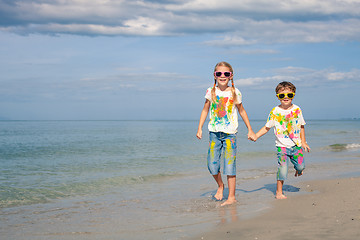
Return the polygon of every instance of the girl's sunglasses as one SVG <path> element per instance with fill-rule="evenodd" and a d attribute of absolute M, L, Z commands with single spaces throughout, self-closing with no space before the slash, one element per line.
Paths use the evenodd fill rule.
<path fill-rule="evenodd" d="M 214 73 L 216 77 L 221 77 L 223 75 L 226 77 L 230 77 L 232 74 L 232 72 L 223 72 L 215 71 Z"/>
<path fill-rule="evenodd" d="M 286 97 L 290 98 L 288 99 L 293 99 L 295 95 L 295 93 L 279 93 L 281 94 L 277 94 L 277 97 L 282 100 L 283 99 Z"/>

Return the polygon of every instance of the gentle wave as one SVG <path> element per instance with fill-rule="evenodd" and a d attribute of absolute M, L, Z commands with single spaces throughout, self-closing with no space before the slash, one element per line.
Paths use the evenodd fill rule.
<path fill-rule="evenodd" d="M 8 186 L 0 186 L 0 209 L 3 208 L 50 202 L 55 200 L 73 196 L 84 196 L 88 194 L 93 195 L 94 193 L 103 194 L 108 190 L 118 187 L 120 188 L 125 186 L 150 183 L 164 181 L 170 179 L 184 176 L 184 174 L 174 173 L 160 173 L 162 174 L 157 174 L 145 176 L 120 176 L 95 180 L 88 182 L 79 182 L 65 183 L 55 186 L 45 186 L 34 188 L 29 187 L 27 188 L 20 188 Z"/>
<path fill-rule="evenodd" d="M 352 143 L 350 144 L 333 144 L 328 146 L 328 148 L 332 151 L 343 151 L 355 149 L 359 149 L 360 148 L 360 144 L 358 143 Z"/>
<path fill-rule="evenodd" d="M 32 188 L 19 188 L 2 186 L 0 189 L 1 198 L 0 201 L 0 209 L 2 208 L 13 207 L 17 206 L 34 204 L 39 203 L 46 203 L 50 201 L 50 199 L 57 199 L 66 197 L 68 195 L 58 191 L 46 189 Z"/>

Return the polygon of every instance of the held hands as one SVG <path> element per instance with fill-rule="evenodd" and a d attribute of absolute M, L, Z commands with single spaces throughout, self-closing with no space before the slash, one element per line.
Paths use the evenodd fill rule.
<path fill-rule="evenodd" d="M 251 130 L 249 130 L 248 135 L 248 139 L 252 141 L 256 142 L 256 141 L 258 138 L 255 133 Z"/>
<path fill-rule="evenodd" d="M 258 137 L 252 130 L 249 130 L 248 135 L 248 139 L 255 142 L 257 141 Z M 198 129 L 196 136 L 198 139 L 202 139 L 202 129 Z M 308 149 L 311 149 L 308 147 L 307 145 Z"/>

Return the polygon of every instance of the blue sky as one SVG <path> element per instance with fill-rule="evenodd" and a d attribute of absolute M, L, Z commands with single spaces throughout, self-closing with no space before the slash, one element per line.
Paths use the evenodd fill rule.
<path fill-rule="evenodd" d="M 360 118 L 359 101 L 357 97 L 360 87 L 360 0 L 295 0 L 291 1 L 257 0 L 197 0 L 193 1 L 181 0 L 136 1 L 86 0 L 0 0 L 0 119 L 21 120 L 95 120 L 140 119 L 198 119 L 203 106 L 205 90 L 213 83 L 212 71 L 218 61 L 227 61 L 233 66 L 235 73 L 235 85 L 243 93 L 243 104 L 251 119 L 266 119 L 269 112 L 278 103 L 274 90 L 276 84 L 284 80 L 293 82 L 297 88 L 297 94 L 293 102 L 302 108 L 305 119 L 325 119 Z"/>

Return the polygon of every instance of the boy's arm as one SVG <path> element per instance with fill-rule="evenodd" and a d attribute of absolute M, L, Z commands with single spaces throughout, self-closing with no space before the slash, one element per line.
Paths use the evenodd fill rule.
<path fill-rule="evenodd" d="M 206 99 L 203 109 L 201 113 L 200 119 L 199 122 L 198 130 L 196 135 L 198 139 L 201 139 L 202 137 L 202 128 L 205 121 L 207 117 L 209 111 L 210 105 L 210 101 L 207 99 Z"/>
<path fill-rule="evenodd" d="M 244 108 L 242 103 L 238 104 L 236 104 L 237 109 L 245 124 L 248 129 L 248 139 L 253 140 L 251 141 L 256 141 L 257 139 L 255 134 L 252 129 L 246 110 Z"/>
<path fill-rule="evenodd" d="M 271 129 L 265 126 L 263 127 L 256 133 L 256 137 L 257 139 L 264 135 L 265 134 Z"/>
<path fill-rule="evenodd" d="M 305 128 L 303 124 L 301 127 L 300 134 L 300 135 L 302 146 L 303 149 L 308 152 L 311 150 L 309 146 L 306 141 L 305 132 Z"/>

